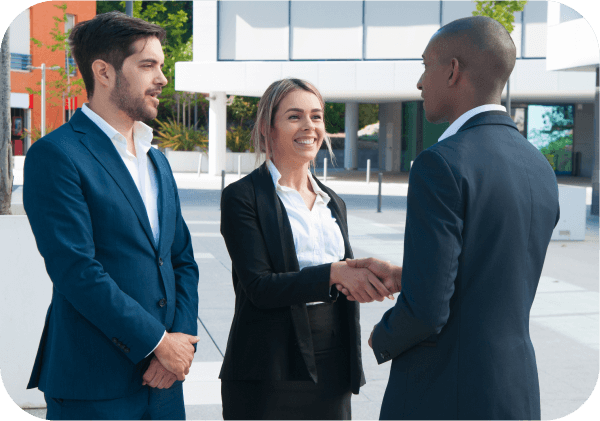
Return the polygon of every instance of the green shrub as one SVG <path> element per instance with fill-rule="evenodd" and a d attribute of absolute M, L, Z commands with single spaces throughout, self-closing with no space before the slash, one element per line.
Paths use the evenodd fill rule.
<path fill-rule="evenodd" d="M 204 127 L 197 130 L 187 127 L 180 123 L 177 123 L 170 119 L 166 122 L 156 121 L 160 128 L 157 132 L 157 137 L 160 141 L 159 147 L 164 148 L 170 148 L 174 151 L 192 151 L 198 146 L 202 152 L 206 152 L 208 148 L 208 137 Z"/>
<path fill-rule="evenodd" d="M 249 149 L 251 153 L 255 151 L 251 143 L 251 128 L 245 128 L 241 126 L 236 126 L 238 127 L 228 129 L 226 133 L 226 144 L 227 148 L 233 152 L 244 152 Z"/>
<path fill-rule="evenodd" d="M 326 129 L 327 133 L 331 133 L 333 134 L 337 133 L 344 132 L 345 124 L 344 115 L 345 117 L 345 104 L 341 103 L 326 103 L 324 117 Z"/>
<path fill-rule="evenodd" d="M 378 113 L 379 109 L 379 104 L 370 104 L 359 104 L 359 130 L 363 128 L 368 125 L 373 124 L 379 121 L 379 117 Z"/>

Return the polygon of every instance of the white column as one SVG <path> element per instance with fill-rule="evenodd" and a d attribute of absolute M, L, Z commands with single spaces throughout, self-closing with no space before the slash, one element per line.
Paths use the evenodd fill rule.
<path fill-rule="evenodd" d="M 344 169 L 358 169 L 358 138 L 359 104 L 355 102 L 345 103 L 345 139 L 344 162 Z"/>
<path fill-rule="evenodd" d="M 208 159 L 209 163 L 208 174 L 210 175 L 219 176 L 226 166 L 226 94 L 223 92 L 210 93 L 209 120 L 209 136 Z"/>

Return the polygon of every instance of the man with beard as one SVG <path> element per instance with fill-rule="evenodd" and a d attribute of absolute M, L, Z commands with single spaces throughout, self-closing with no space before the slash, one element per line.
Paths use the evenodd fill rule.
<path fill-rule="evenodd" d="M 181 214 L 177 188 L 168 163 L 163 155 L 151 146 L 152 129 L 140 121 L 156 118 L 158 96 L 167 82 L 162 72 L 164 57 L 161 45 L 166 33 L 161 27 L 117 12 L 99 15 L 74 27 L 69 38 L 71 49 L 86 86 L 89 102 L 74 114 L 70 121 L 35 143 L 29 151 L 25 166 L 24 205 L 40 252 L 53 285 L 53 294 L 28 389 L 37 387 L 45 393 L 48 419 L 185 419 L 182 383 L 189 371 L 197 343 L 198 269 L 194 260 L 191 237 Z"/>

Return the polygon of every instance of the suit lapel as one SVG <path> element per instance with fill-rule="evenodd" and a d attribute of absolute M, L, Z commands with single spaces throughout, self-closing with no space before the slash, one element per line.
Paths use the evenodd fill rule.
<path fill-rule="evenodd" d="M 274 271 L 282 273 L 287 272 L 300 271 L 295 250 L 291 228 L 287 214 L 278 197 L 270 174 L 265 163 L 259 169 L 252 173 L 257 205 L 257 212 L 270 257 L 274 267 Z M 313 380 L 317 381 L 317 372 L 310 326 L 306 304 L 290 305 L 291 315 L 297 341 L 301 353 Z"/>
<path fill-rule="evenodd" d="M 153 247 L 156 248 L 146 209 L 141 196 L 128 170 L 111 141 L 101 129 L 96 126 L 82 111 L 78 110 L 69 121 L 74 130 L 86 134 L 80 140 L 89 151 L 100 163 L 111 176 L 126 198 L 132 207 L 141 225 Z"/>
<path fill-rule="evenodd" d="M 284 239 L 284 222 L 281 204 L 274 187 L 273 182 L 266 166 L 264 164 L 257 170 L 252 173 L 257 209 L 257 213 L 267 246 L 268 252 L 276 272 L 286 272 L 290 270 L 289 257 L 289 251 L 285 249 L 287 245 Z"/>
<path fill-rule="evenodd" d="M 156 170 L 158 189 L 157 208 L 159 219 L 160 234 L 159 238 L 158 249 L 161 255 L 163 254 L 164 238 L 171 238 L 172 234 L 171 229 L 173 224 L 166 224 L 166 213 L 169 208 L 170 204 L 168 201 L 167 192 L 171 191 L 168 188 L 169 180 L 167 179 L 168 169 L 158 155 L 162 153 L 154 148 L 150 148 L 148 154 L 154 165 Z M 174 197 L 172 197 L 172 201 L 174 204 Z"/>

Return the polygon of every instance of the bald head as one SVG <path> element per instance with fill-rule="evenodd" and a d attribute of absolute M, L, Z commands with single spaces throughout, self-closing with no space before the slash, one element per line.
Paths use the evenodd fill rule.
<path fill-rule="evenodd" d="M 460 69 L 475 91 L 483 95 L 500 95 L 514 67 L 516 59 L 516 48 L 507 30 L 500 23 L 493 19 L 481 16 L 474 16 L 456 20 L 440 28 L 433 36 L 428 47 L 441 63 L 448 62 L 454 58 L 458 60 Z"/>

